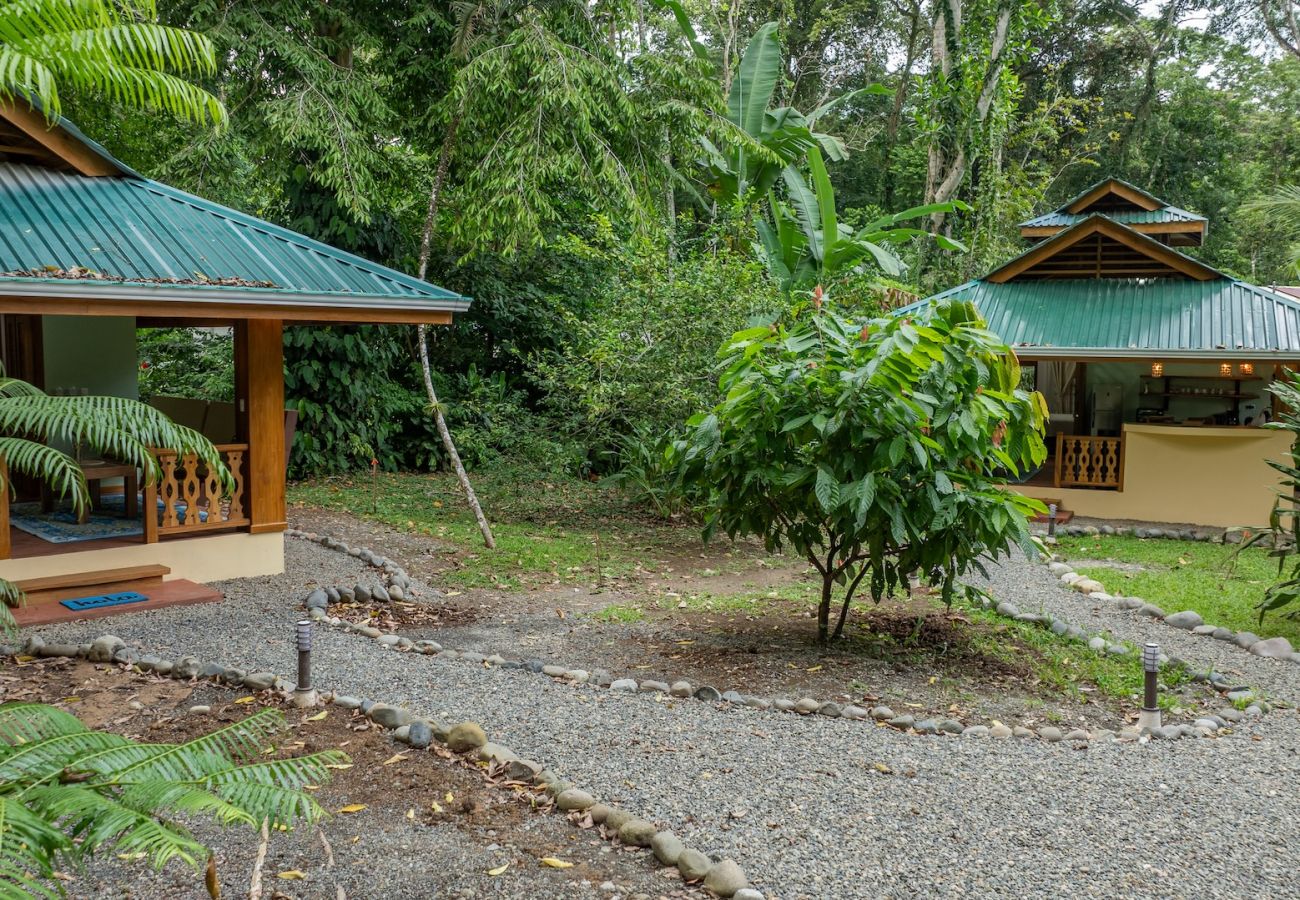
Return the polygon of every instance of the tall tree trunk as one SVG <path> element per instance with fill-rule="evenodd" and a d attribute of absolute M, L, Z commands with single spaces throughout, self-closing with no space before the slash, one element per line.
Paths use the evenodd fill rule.
<path fill-rule="evenodd" d="M 892 174 L 893 154 L 896 148 L 902 112 L 911 85 L 911 75 L 915 62 L 918 39 L 920 35 L 923 9 L 920 0 L 914 0 L 912 7 L 905 60 L 895 92 L 893 105 L 886 125 L 885 144 L 882 163 L 883 175 L 883 207 L 887 210 L 894 209 L 894 186 Z"/>
<path fill-rule="evenodd" d="M 489 524 L 483 512 L 448 428 L 434 387 L 426 339 L 426 326 L 422 324 L 416 327 L 424 385 L 438 433 L 476 520 L 486 546 L 490 549 L 495 549 L 495 541 Z M 461 118 L 459 110 L 449 125 L 443 141 L 431 191 L 420 246 L 417 276 L 422 280 L 426 278 L 441 195 Z"/>

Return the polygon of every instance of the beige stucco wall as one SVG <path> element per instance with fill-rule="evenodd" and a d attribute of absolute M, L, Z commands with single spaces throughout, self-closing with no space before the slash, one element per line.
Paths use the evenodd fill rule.
<path fill-rule="evenodd" d="M 1125 428 L 1123 491 L 1056 488 L 1049 486 L 1027 485 L 1016 487 L 1021 493 L 1041 499 L 1059 501 L 1063 507 L 1079 516 L 1225 527 L 1266 525 L 1281 475 L 1265 461 L 1285 459 L 1290 446 L 1290 433 L 1258 428 L 1173 427 L 1128 424 Z"/>
<path fill-rule="evenodd" d="M 0 560 L 0 577 L 10 581 L 147 564 L 162 564 L 172 569 L 169 578 L 182 578 L 201 583 L 233 578 L 278 574 L 284 571 L 283 534 L 277 532 L 256 534 L 235 533 L 160 541 L 154 544 L 141 543 L 129 546 L 22 559 Z"/>

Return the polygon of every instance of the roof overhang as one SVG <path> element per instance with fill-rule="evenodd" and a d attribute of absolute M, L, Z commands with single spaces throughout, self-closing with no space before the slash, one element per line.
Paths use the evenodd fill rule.
<path fill-rule="evenodd" d="M 1255 361 L 1300 362 L 1300 353 L 1293 351 L 1272 351 L 1256 349 L 1178 349 L 1053 347 L 1030 345 L 1018 345 L 1011 348 L 1021 361 L 1046 360 L 1113 361 L 1207 361 L 1213 362 L 1229 360 Z"/>
<path fill-rule="evenodd" d="M 468 310 L 470 298 L 410 298 L 345 294 L 306 294 L 267 288 L 180 286 L 169 284 L 104 282 L 95 280 L 0 278 L 0 313 L 84 316 L 141 316 L 177 319 L 276 319 L 289 322 L 407 324 L 447 324 L 454 313 Z"/>
<path fill-rule="evenodd" d="M 1170 238 L 1175 245 L 1200 246 L 1206 229 L 1204 219 L 1183 221 L 1146 223 L 1123 223 L 1125 227 L 1146 235 L 1158 235 L 1179 236 Z M 1069 228 L 1065 225 L 1021 225 L 1020 235 L 1026 239 L 1037 240 L 1051 237 Z"/>

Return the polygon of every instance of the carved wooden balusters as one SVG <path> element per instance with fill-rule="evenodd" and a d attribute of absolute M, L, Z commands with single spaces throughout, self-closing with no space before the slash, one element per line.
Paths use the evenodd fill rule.
<path fill-rule="evenodd" d="M 163 537 L 237 528 L 249 524 L 244 497 L 245 483 L 244 462 L 248 444 L 222 444 L 216 446 L 231 473 L 232 485 L 229 491 L 225 489 L 216 473 L 207 469 L 194 454 L 181 455 L 169 450 L 154 450 L 161 470 L 161 480 L 156 484 L 146 482 L 144 502 L 145 540 L 152 543 Z"/>
<path fill-rule="evenodd" d="M 1123 490 L 1123 438 L 1117 437 L 1058 434 L 1055 464 L 1055 487 L 1084 487 L 1115 490 Z"/>

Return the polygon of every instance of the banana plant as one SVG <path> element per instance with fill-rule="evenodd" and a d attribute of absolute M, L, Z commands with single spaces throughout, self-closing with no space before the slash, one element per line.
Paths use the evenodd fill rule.
<path fill-rule="evenodd" d="M 703 178 L 708 193 L 722 206 L 759 199 L 776 185 L 786 168 L 800 165 L 810 150 L 817 149 L 831 160 L 843 160 L 848 154 L 841 138 L 813 130 L 818 120 L 837 107 L 862 94 L 889 93 L 883 86 L 875 85 L 842 95 L 806 114 L 790 106 L 769 108 L 782 73 L 782 55 L 775 22 L 763 24 L 748 44 L 728 94 L 726 118 L 728 139 L 722 147 L 707 138 L 701 138 Z"/>
<path fill-rule="evenodd" d="M 970 206 L 960 201 L 926 204 L 876 218 L 856 231 L 838 221 L 834 193 L 821 152 L 815 145 L 806 152 L 811 183 L 793 166 L 782 171 L 786 199 L 779 199 L 774 189 L 768 191 L 769 217 L 758 222 L 759 241 L 755 249 L 785 292 L 825 285 L 846 274 L 863 271 L 871 264 L 890 276 L 900 276 L 906 267 L 894 249 L 916 238 L 931 238 L 943 249 L 964 252 L 966 248 L 954 239 L 900 223 L 941 212 L 967 211 Z"/>

